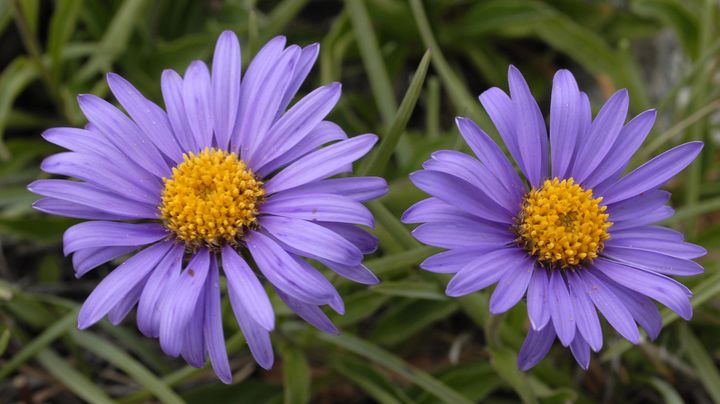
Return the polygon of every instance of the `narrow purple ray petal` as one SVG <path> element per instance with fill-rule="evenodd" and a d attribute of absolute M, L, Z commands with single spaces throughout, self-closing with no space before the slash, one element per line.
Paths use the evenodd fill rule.
<path fill-rule="evenodd" d="M 479 99 L 498 131 L 503 141 L 511 155 L 522 172 L 527 178 L 527 171 L 520 152 L 515 131 L 515 122 L 517 118 L 515 111 L 515 107 L 509 96 L 499 88 L 494 87 L 487 90 L 480 95 Z"/>
<path fill-rule="evenodd" d="M 307 303 L 318 305 L 328 304 L 335 294 L 326 286 L 330 283 L 319 278 L 325 279 L 316 272 L 308 272 L 305 267 L 300 266 L 291 256 L 269 237 L 255 231 L 251 231 L 246 238 L 248 248 L 259 269 L 272 285 L 292 297 Z"/>
<path fill-rule="evenodd" d="M 198 327 L 198 324 L 190 324 L 193 315 L 202 293 L 209 270 L 210 262 L 210 255 L 207 249 L 203 248 L 192 258 L 181 275 L 176 278 L 172 285 L 169 285 L 161 305 L 161 316 L 159 338 L 162 350 L 169 355 L 175 357 L 181 353 L 184 343 L 185 329 L 190 326 Z"/>
<path fill-rule="evenodd" d="M 576 317 L 574 308 L 575 304 L 569 293 L 568 287 L 561 271 L 552 270 L 548 287 L 548 301 L 550 314 L 552 322 L 559 339 L 563 346 L 568 346 L 572 341 L 576 333 Z"/>
<path fill-rule="evenodd" d="M 622 89 L 617 92 L 606 102 L 597 115 L 590 128 L 590 131 L 582 144 L 580 145 L 576 159 L 579 164 L 575 164 L 571 173 L 577 183 L 582 183 L 598 166 L 609 151 L 620 133 L 626 118 L 629 102 L 628 94 L 626 89 Z"/>
<path fill-rule="evenodd" d="M 599 272 L 595 272 L 596 277 L 603 279 L 607 285 L 620 300 L 620 303 L 625 306 L 632 315 L 634 319 L 648 334 L 651 340 L 656 339 L 662 328 L 663 322 L 662 317 L 655 303 L 648 298 L 636 292 L 622 286 L 612 281 Z"/>
<path fill-rule="evenodd" d="M 151 140 L 141 132 L 137 125 L 115 107 L 106 101 L 94 95 L 85 94 L 78 96 L 78 102 L 81 109 L 90 122 L 97 127 L 99 131 L 106 135 L 107 139 L 130 159 L 146 170 L 159 177 L 166 177 L 170 176 L 170 170 L 164 159 Z"/>
<path fill-rule="evenodd" d="M 500 248 L 511 243 L 514 237 L 509 230 L 499 229 L 493 226 L 478 223 L 470 221 L 463 222 L 439 222 L 425 223 L 417 227 L 412 233 L 415 238 L 423 243 L 434 246 L 444 248 L 471 247 L 486 248 Z"/>
<path fill-rule="evenodd" d="M 587 370 L 589 366 L 590 358 L 590 347 L 588 343 L 584 340 L 582 334 L 576 334 L 574 339 L 570 345 L 570 348 L 573 355 L 578 364 L 585 370 Z"/>
<path fill-rule="evenodd" d="M 576 324 L 581 336 L 583 340 L 589 344 L 593 351 L 597 352 L 602 348 L 603 340 L 603 335 L 600 321 L 595 308 L 586 290 L 585 284 L 580 278 L 576 271 L 566 271 L 566 277 L 568 281 L 571 296 L 575 304 L 574 311 L 576 318 Z M 576 333 L 576 337 L 573 343 L 580 337 Z"/>
<path fill-rule="evenodd" d="M 498 282 L 490 300 L 489 312 L 496 315 L 503 313 L 516 305 L 524 295 L 533 275 L 535 263 L 528 255 L 524 260 L 518 263 L 513 267 L 509 268 Z"/>
<path fill-rule="evenodd" d="M 578 273 L 579 277 L 585 285 L 584 291 L 590 298 L 598 309 L 617 332 L 632 343 L 639 344 L 640 335 L 632 316 L 626 307 L 620 303 L 617 297 L 605 284 L 602 280 L 594 276 L 592 271 L 583 271 Z"/>
<path fill-rule="evenodd" d="M 77 128 L 60 127 L 56 128 L 50 128 L 42 133 L 42 137 L 49 142 L 69 150 L 82 153 L 102 156 L 115 159 L 122 155 L 102 134 L 92 132 L 88 130 Z"/>
<path fill-rule="evenodd" d="M 228 289 L 232 289 L 240 301 L 246 308 L 252 318 L 261 326 L 270 332 L 274 329 L 275 318 L 271 303 L 268 296 L 260 282 L 243 258 L 239 256 L 235 250 L 229 246 L 225 246 L 222 251 L 222 264 L 227 279 Z"/>
<path fill-rule="evenodd" d="M 683 234 L 675 230 L 659 226 L 642 226 L 618 231 L 612 230 L 612 239 L 637 238 L 644 238 L 656 240 L 675 241 L 681 242 L 684 238 Z"/>
<path fill-rule="evenodd" d="M 655 110 L 649 110 L 640 114 L 634 118 L 623 127 L 614 143 L 602 162 L 583 183 L 583 187 L 592 188 L 610 178 L 615 173 L 619 171 L 624 171 L 630 159 L 638 149 L 643 142 L 650 131 L 654 123 L 656 115 Z"/>
<path fill-rule="evenodd" d="M 471 261 L 479 258 L 488 252 L 503 248 L 505 247 L 499 244 L 495 246 L 471 247 L 462 247 L 449 250 L 430 256 L 420 264 L 420 268 L 427 271 L 438 273 L 455 273 L 459 271 Z"/>
<path fill-rule="evenodd" d="M 138 202 L 154 205 L 160 205 L 161 184 L 157 180 L 148 174 L 145 179 L 141 170 L 135 170 L 132 165 L 119 163 L 115 160 L 110 160 L 102 156 L 70 152 L 65 152 L 52 155 L 44 159 L 41 165 L 42 170 L 49 173 L 64 175 L 87 181 L 100 188 Z"/>
<path fill-rule="evenodd" d="M 127 199 L 100 189 L 90 184 L 66 180 L 37 180 L 28 185 L 28 189 L 33 193 L 74 203 L 102 211 L 117 216 L 136 219 L 153 219 L 158 217 L 158 210 L 156 206 L 151 205 Z"/>
<path fill-rule="evenodd" d="M 213 123 L 214 111 L 211 80 L 209 71 L 205 63 L 201 61 L 193 61 L 186 70 L 183 82 L 182 92 L 183 102 L 189 126 L 195 138 L 195 143 L 201 148 L 213 146 L 213 137 L 214 125 Z"/>
<path fill-rule="evenodd" d="M 215 136 L 218 147 L 222 149 L 227 149 L 229 144 L 239 106 L 241 81 L 241 57 L 240 46 L 237 36 L 231 31 L 226 30 L 218 38 L 213 56 L 211 80 L 212 84 L 212 100 Z"/>
<path fill-rule="evenodd" d="M 629 247 L 613 246 L 608 245 L 602 253 L 602 255 L 614 261 L 620 262 L 628 266 L 639 268 L 666 275 L 687 276 L 697 275 L 703 272 L 703 267 L 691 260 L 674 257 L 661 252 L 630 246 Z M 657 241 L 653 241 L 649 243 L 660 243 Z M 668 243 L 672 245 L 676 243 Z"/>
<path fill-rule="evenodd" d="M 349 223 L 374 227 L 374 220 L 372 214 L 365 206 L 346 197 L 332 194 L 296 192 L 291 190 L 271 195 L 261 206 L 260 210 L 263 215 L 272 215 L 314 221 Z"/>
<path fill-rule="evenodd" d="M 478 158 L 500 181 L 505 189 L 521 198 L 525 191 L 525 185 L 500 147 L 473 121 L 467 118 L 456 117 L 456 124 L 461 134 L 467 143 Z"/>
<path fill-rule="evenodd" d="M 545 327 L 548 323 L 550 319 L 549 298 L 549 279 L 547 270 L 536 265 L 527 292 L 527 306 L 528 316 L 531 326 L 535 330 L 539 330 Z"/>
<path fill-rule="evenodd" d="M 667 203 L 670 197 L 670 192 L 659 190 L 650 190 L 628 199 L 608 206 L 606 213 L 610 214 L 609 220 L 613 222 L 618 222 L 626 220 L 631 220 L 648 214 L 660 208 Z"/>
<path fill-rule="evenodd" d="M 550 350 L 555 339 L 556 334 L 555 333 L 552 324 L 549 324 L 540 330 L 530 329 L 518 355 L 518 366 L 521 371 L 526 371 L 532 368 L 544 358 Z"/>
<path fill-rule="evenodd" d="M 527 256 L 523 251 L 517 248 L 512 247 L 497 250 L 489 252 L 471 261 L 456 274 L 450 281 L 447 286 L 446 293 L 448 296 L 455 297 L 463 296 L 487 287 L 499 281 L 504 274 L 508 269 L 517 265 L 521 265 Z"/>
<path fill-rule="evenodd" d="M 32 203 L 32 207 L 37 210 L 49 214 L 81 219 L 102 220 L 132 220 L 131 216 L 113 214 L 105 212 L 86 206 L 63 200 L 52 198 L 42 198 Z"/>
<path fill-rule="evenodd" d="M 278 114 L 279 115 L 285 110 L 307 77 L 315 62 L 319 54 L 320 47 L 318 43 L 313 43 L 303 48 L 294 70 L 293 75 L 285 91 L 285 93 L 279 107 Z"/>
<path fill-rule="evenodd" d="M 295 188 L 290 192 L 297 193 L 310 193 L 333 194 L 339 195 L 357 202 L 363 202 L 369 200 L 376 199 L 386 194 L 388 189 L 387 183 L 382 177 L 348 177 L 344 178 L 335 178 L 311 182 L 300 187 Z"/>
<path fill-rule="evenodd" d="M 127 295 L 134 287 L 145 279 L 147 274 L 151 272 L 171 247 L 172 242 L 165 242 L 156 244 L 140 252 L 123 263 L 102 280 L 89 296 L 83 305 L 78 315 L 78 328 L 86 329 L 101 319 Z"/>
<path fill-rule="evenodd" d="M 102 221 L 87 221 L 72 226 L 65 231 L 63 239 L 64 243 L 63 251 L 66 256 L 74 252 L 82 249 L 109 246 L 138 246 L 151 243 L 168 236 L 168 232 L 162 225 L 151 223 L 141 224 L 125 223 Z"/>
<path fill-rule="evenodd" d="M 336 140 L 342 140 L 349 139 L 347 135 L 337 124 L 327 121 L 323 121 L 318 124 L 301 140 L 292 148 L 260 167 L 256 167 L 256 171 L 260 177 L 265 177 L 276 170 L 289 164 L 309 153 L 314 151 L 321 146 Z"/>
<path fill-rule="evenodd" d="M 338 234 L 352 243 L 364 254 L 371 254 L 377 250 L 378 238 L 365 230 L 353 225 L 342 223 L 334 223 L 322 222 L 317 224 L 319 224 Z"/>
<path fill-rule="evenodd" d="M 565 178 L 574 154 L 580 126 L 580 94 L 576 80 L 568 70 L 561 69 L 555 75 L 553 80 L 550 115 L 550 135 L 552 166 L 552 177 Z"/>
<path fill-rule="evenodd" d="M 527 83 L 518 69 L 511 65 L 508 72 L 508 81 L 515 114 L 515 134 L 528 181 L 536 188 L 540 186 L 542 181 L 548 174 L 548 145 L 547 134 L 542 114 L 537 103 L 531 93 Z"/>
<path fill-rule="evenodd" d="M 78 279 L 91 270 L 107 262 L 128 254 L 138 248 L 138 246 L 126 246 L 112 247 L 104 246 L 96 248 L 89 248 L 76 251 L 73 255 L 72 260 L 75 271 L 75 275 Z"/>
<path fill-rule="evenodd" d="M 610 204 L 624 200 L 641 193 L 657 187 L 663 184 L 690 164 L 700 152 L 703 146 L 703 142 L 689 142 L 669 150 L 657 156 L 631 172 L 611 186 L 604 194 L 604 204 Z"/>
<path fill-rule="evenodd" d="M 261 166 L 287 152 L 296 145 L 314 128 L 322 121 L 338 102 L 341 94 L 341 83 L 332 83 L 315 90 L 300 100 L 277 121 L 271 127 L 263 140 L 262 147 L 251 153 L 249 162 L 250 166 Z"/>
<path fill-rule="evenodd" d="M 223 383 L 228 384 L 232 383 L 232 374 L 229 363 L 225 342 L 223 329 L 221 299 L 219 272 L 217 266 L 217 261 L 213 259 L 205 288 L 204 317 L 204 322 L 203 326 L 204 330 L 205 344 L 211 363 L 213 369 Z"/>
<path fill-rule="evenodd" d="M 183 346 L 180 353 L 183 359 L 191 366 L 198 368 L 204 367 L 206 360 L 205 349 L 204 326 L 203 328 L 205 307 L 204 307 L 206 288 L 203 286 L 193 308 L 193 312 L 184 330 L 184 339 Z"/>
<path fill-rule="evenodd" d="M 180 244 L 174 244 L 168 253 L 157 265 L 155 269 L 150 275 L 140 297 L 137 313 L 137 320 L 138 328 L 145 336 L 156 338 L 159 336 L 161 314 L 160 310 L 163 297 L 165 296 L 170 285 L 172 285 L 180 274 L 184 252 L 184 245 Z"/>
<path fill-rule="evenodd" d="M 645 237 L 626 237 L 621 238 L 613 237 L 605 242 L 606 247 L 619 247 L 627 249 L 631 249 L 649 251 L 674 257 L 687 260 L 701 257 L 707 254 L 707 250 L 701 246 L 690 243 L 675 240 L 653 239 Z M 642 262 L 649 266 L 656 266 L 654 260 L 643 257 L 642 261 L 638 259 L 636 262 Z M 683 267 L 686 269 L 693 268 L 690 264 L 684 263 Z M 702 267 L 698 270 L 702 271 Z M 690 269 L 691 273 L 694 270 Z"/>
<path fill-rule="evenodd" d="M 107 81 L 110 89 L 122 106 L 127 112 L 147 138 L 158 148 L 158 150 L 176 162 L 181 161 L 183 152 L 175 138 L 166 114 L 160 107 L 146 98 L 131 84 L 126 80 L 117 74 L 109 73 L 107 76 Z"/>
<path fill-rule="evenodd" d="M 689 320 L 692 316 L 692 307 L 688 298 L 693 294 L 685 286 L 670 278 L 663 275 L 640 269 L 631 267 L 601 258 L 598 258 L 595 264 L 596 270 L 601 272 L 613 281 L 632 290 L 649 297 L 663 304 L 678 314 L 685 320 Z"/>
<path fill-rule="evenodd" d="M 183 80 L 179 74 L 173 70 L 167 69 L 163 71 L 161 78 L 161 87 L 169 121 L 180 147 L 186 152 L 193 152 L 197 151 L 201 148 L 196 142 L 188 121 L 188 117 L 184 105 L 182 92 L 183 86 Z"/>
<path fill-rule="evenodd" d="M 513 217 L 503 208 L 498 205 L 482 192 L 471 184 L 454 176 L 444 173 L 435 171 L 421 170 L 410 174 L 410 180 L 419 188 L 423 191 L 449 204 L 483 219 L 502 223 L 513 224 Z"/>
<path fill-rule="evenodd" d="M 653 211 L 645 212 L 644 215 L 639 216 L 615 223 L 613 225 L 610 229 L 611 235 L 613 232 L 645 226 L 667 219 L 673 216 L 675 210 L 668 206 L 661 206 Z"/>
<path fill-rule="evenodd" d="M 148 274 L 143 279 L 130 290 L 108 313 L 107 316 L 109 322 L 114 325 L 119 325 L 127 316 L 138 301 L 141 293 L 142 292 L 148 277 Z"/>
<path fill-rule="evenodd" d="M 345 171 L 348 165 L 366 154 L 377 141 L 377 136 L 369 134 L 354 137 L 334 144 L 311 153 L 301 158 L 282 170 L 265 184 L 266 193 L 271 194 L 303 185 L 313 181 L 329 177 Z"/>
<path fill-rule="evenodd" d="M 320 258 L 351 266 L 357 265 L 361 263 L 363 256 L 359 249 L 354 245 L 339 235 L 322 226 L 305 220 L 274 216 L 263 216 L 258 221 L 260 226 L 282 242 L 301 252 L 305 256 Z M 313 240 L 309 244 L 308 240 Z"/>
<path fill-rule="evenodd" d="M 269 332 L 253 320 L 249 312 L 249 308 L 244 306 L 243 302 L 241 302 L 237 293 L 229 291 L 229 298 L 238 324 L 244 335 L 253 356 L 257 363 L 263 368 L 268 370 L 272 367 L 274 360 L 274 356 L 271 342 Z"/>
<path fill-rule="evenodd" d="M 401 219 L 403 223 L 409 224 L 413 223 L 436 222 L 476 221 L 477 217 L 466 212 L 460 209 L 450 205 L 435 197 L 430 197 L 414 204 L 404 212 Z"/>
<path fill-rule="evenodd" d="M 307 322 L 321 331 L 334 335 L 339 335 L 339 331 L 333 324 L 327 316 L 318 306 L 305 303 L 290 296 L 284 293 L 280 289 L 275 289 L 280 297 L 290 309 Z"/>
<path fill-rule="evenodd" d="M 320 260 L 323 264 L 332 270 L 332 271 L 341 276 L 352 281 L 367 285 L 374 285 L 380 283 L 379 278 L 371 271 L 366 266 L 361 264 L 353 266 L 348 266 L 325 260 Z"/>

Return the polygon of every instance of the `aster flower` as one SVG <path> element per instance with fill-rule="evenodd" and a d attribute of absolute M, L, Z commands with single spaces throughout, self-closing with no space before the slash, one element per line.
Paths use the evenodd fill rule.
<path fill-rule="evenodd" d="M 170 356 L 182 355 L 192 366 L 202 367 L 208 357 L 221 380 L 229 384 L 231 377 L 221 320 L 220 266 L 227 280 L 227 291 L 236 319 L 258 364 L 267 370 L 274 362 L 269 333 L 275 326 L 274 311 L 256 270 L 268 281 L 287 305 L 310 324 L 328 333 L 338 333 L 320 307 L 326 305 L 343 314 L 343 301 L 331 283 L 304 258 L 318 261 L 339 275 L 367 285 L 378 280 L 362 263 L 363 255 L 374 251 L 378 239 L 357 225 L 373 227 L 373 215 L 360 203 L 385 194 L 387 187 L 385 180 L 374 177 L 329 178 L 352 170 L 352 163 L 370 151 L 377 138 L 371 134 L 349 138 L 337 124 L 323 120 L 340 98 L 340 84 L 334 83 L 318 88 L 288 108 L 318 56 L 319 45 L 285 47 L 285 37 L 275 37 L 260 50 L 241 79 L 241 56 L 238 38 L 227 30 L 218 38 L 211 70 L 201 61 L 192 62 L 182 77 L 172 69 L 163 72 L 161 85 L 166 111 L 147 99 L 127 81 L 114 73 L 107 76 L 109 87 L 129 117 L 102 98 L 81 94 L 79 104 L 89 122 L 85 129 L 55 128 L 44 132 L 45 139 L 71 151 L 50 156 L 41 164 L 45 172 L 73 177 L 82 181 L 55 179 L 34 181 L 28 188 L 43 197 L 33 207 L 47 213 L 90 220 L 68 228 L 64 236 L 64 254 L 73 254 L 73 264 L 78 277 L 113 259 L 135 253 L 103 279 L 82 306 L 77 325 L 83 330 L 107 316 L 112 323 L 119 323 L 137 303 L 137 326 L 144 335 L 159 338 L 162 349 Z"/>
<path fill-rule="evenodd" d="M 700 142 L 689 142 L 665 152 L 625 175 L 621 175 L 654 124 L 655 110 L 645 111 L 625 124 L 629 98 L 625 89 L 614 94 L 592 120 L 589 98 L 579 90 L 572 73 L 560 69 L 554 77 L 551 102 L 549 140 L 543 116 L 519 70 L 509 67 L 510 96 L 498 88 L 489 89 L 479 97 L 521 174 L 522 178 L 497 144 L 472 120 L 457 117 L 458 129 L 477 158 L 455 151 L 437 151 L 410 178 L 416 186 L 432 196 L 407 209 L 402 219 L 407 223 L 423 223 L 412 233 L 421 242 L 449 250 L 428 258 L 420 266 L 430 272 L 454 274 L 445 291 L 450 296 L 463 296 L 496 284 L 488 305 L 492 314 L 504 313 L 526 297 L 530 330 L 517 359 L 520 368 L 527 371 L 545 357 L 557 336 L 563 346 L 570 348 L 578 363 L 587 369 L 591 351 L 600 351 L 604 340 L 598 311 L 618 333 L 636 345 L 640 339 L 638 323 L 652 339 L 656 338 L 663 324 L 654 300 L 670 308 L 686 320 L 691 318 L 690 290 L 670 277 L 700 274 L 703 268 L 691 260 L 707 253 L 703 248 L 683 241 L 683 234 L 654 224 L 673 215 L 673 210 L 666 205 L 671 194 L 658 188 L 693 161 L 703 146 Z"/>

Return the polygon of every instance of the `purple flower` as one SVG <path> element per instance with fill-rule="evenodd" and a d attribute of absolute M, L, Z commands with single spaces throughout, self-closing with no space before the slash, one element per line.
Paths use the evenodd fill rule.
<path fill-rule="evenodd" d="M 652 224 L 672 216 L 673 210 L 666 205 L 671 194 L 658 188 L 693 161 L 702 148 L 701 142 L 690 142 L 671 149 L 623 176 L 632 155 L 639 147 L 655 122 L 655 110 L 645 111 L 626 124 L 628 97 L 626 90 L 619 91 L 608 100 L 593 121 L 588 96 L 579 90 L 572 73 L 560 69 L 553 79 L 549 142 L 543 116 L 519 70 L 509 67 L 510 96 L 495 87 L 479 96 L 521 174 L 522 178 L 497 144 L 471 120 L 457 117 L 456 124 L 477 158 L 449 149 L 436 152 L 411 179 L 416 186 L 432 196 L 410 207 L 402 217 L 405 223 L 422 223 L 412 234 L 423 243 L 449 249 L 425 260 L 420 267 L 431 272 L 454 274 L 445 292 L 450 296 L 462 296 L 497 284 L 489 301 L 492 315 L 506 312 L 525 297 L 531 328 L 519 355 L 518 366 L 526 371 L 545 357 L 557 336 L 563 346 L 569 346 L 579 365 L 587 369 L 591 350 L 599 351 L 604 341 L 598 310 L 615 330 L 634 344 L 640 341 L 639 324 L 653 340 L 662 328 L 662 319 L 653 299 L 665 305 L 685 319 L 691 318 L 690 290 L 667 275 L 686 276 L 701 273 L 703 268 L 691 260 L 705 255 L 704 248 L 683 241 L 682 233 Z"/>
<path fill-rule="evenodd" d="M 79 104 L 89 122 L 85 129 L 53 128 L 43 134 L 47 140 L 71 151 L 49 156 L 41 166 L 46 172 L 74 177 L 82 181 L 54 179 L 34 181 L 28 189 L 45 197 L 33 205 L 42 212 L 90 220 L 69 228 L 64 235 L 64 254 L 72 254 L 77 277 L 113 259 L 137 252 L 102 280 L 79 311 L 78 327 L 87 328 L 107 315 L 112 324 L 120 322 L 137 302 L 138 329 L 148 337 L 159 337 L 162 349 L 170 356 L 182 355 L 192 366 L 202 367 L 208 356 L 216 373 L 226 384 L 232 380 L 222 327 L 219 265 L 227 279 L 227 289 L 233 311 L 257 363 L 267 370 L 274 363 L 270 335 L 276 319 L 269 298 L 253 268 L 257 268 L 288 306 L 310 324 L 328 333 L 338 332 L 319 306 L 327 305 L 342 315 L 343 301 L 331 283 L 304 258 L 316 260 L 343 277 L 369 285 L 379 281 L 362 263 L 363 255 L 375 250 L 378 239 L 357 225 L 373 227 L 373 215 L 360 203 L 384 195 L 387 182 L 377 177 L 329 178 L 352 170 L 352 163 L 367 153 L 378 139 L 371 134 L 349 138 L 337 124 L 324 120 L 340 98 L 340 83 L 320 87 L 288 107 L 318 57 L 319 45 L 285 47 L 285 37 L 275 37 L 260 50 L 241 79 L 241 56 L 238 38 L 228 30 L 218 38 L 211 70 L 201 61 L 192 62 L 183 76 L 169 69 L 161 75 L 166 111 L 153 103 L 119 75 L 108 74 L 109 87 L 129 117 L 105 100 L 92 95 L 79 95 Z"/>

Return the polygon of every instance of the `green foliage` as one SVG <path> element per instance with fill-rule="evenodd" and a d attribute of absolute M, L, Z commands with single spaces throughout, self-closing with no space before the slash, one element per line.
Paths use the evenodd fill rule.
<path fill-rule="evenodd" d="M 636 402 L 640 401 L 719 402 L 720 304 L 720 167 L 717 148 L 720 106 L 720 6 L 716 0 L 631 0 L 627 2 L 567 0 L 339 0 L 335 1 L 281 0 L 156 1 L 0 0 L 0 246 L 0 393 L 14 401 L 31 391 L 39 401 L 70 402 L 70 396 L 89 402 L 303 402 L 344 401 L 393 403 L 478 402 Z M 162 354 L 156 341 L 140 336 L 130 319 L 117 328 L 104 323 L 85 331 L 75 330 L 78 306 L 111 264 L 76 280 L 69 260 L 61 255 L 62 231 L 77 221 L 39 214 L 29 207 L 35 197 L 24 188 L 31 180 L 47 177 L 38 167 L 43 158 L 59 150 L 39 137 L 48 127 L 84 125 L 74 96 L 89 92 L 110 99 L 104 75 L 111 70 L 123 75 L 152 100 L 161 102 L 159 77 L 165 67 L 183 71 L 192 59 L 209 59 L 218 33 L 230 28 L 240 35 L 245 66 L 265 40 L 282 33 L 294 44 L 321 43 L 319 62 L 300 93 L 331 81 L 343 82 L 343 97 L 331 117 L 351 134 L 374 132 L 382 139 L 374 151 L 356 166 L 358 173 L 387 177 L 391 189 L 386 197 L 368 204 L 376 219 L 380 249 L 365 262 L 384 282 L 369 288 L 339 279 L 331 279 L 346 300 L 346 315 L 328 314 L 341 330 L 341 336 L 328 336 L 312 329 L 274 299 L 278 325 L 273 337 L 277 361 L 269 373 L 256 367 L 229 310 L 225 310 L 225 331 L 235 384 L 220 385 L 209 366 L 197 370 Z M 629 88 L 632 114 L 657 106 L 659 121 L 632 165 L 686 140 L 706 141 L 701 159 L 669 184 L 677 214 L 665 223 L 684 232 L 691 241 L 707 247 L 706 274 L 683 280 L 693 291 L 694 319 L 688 324 L 664 309 L 665 328 L 658 339 L 634 347 L 608 329 L 602 353 L 593 355 L 589 371 L 580 371 L 567 349 L 555 347 L 546 360 L 529 372 L 520 372 L 514 363 L 528 326 L 523 304 L 500 317 L 489 316 L 487 291 L 452 300 L 442 293 L 449 277 L 420 271 L 417 265 L 439 250 L 419 244 L 397 218 L 408 206 L 424 197 L 406 178 L 436 149 L 465 149 L 452 121 L 455 116 L 470 116 L 493 136 L 497 135 L 475 96 L 491 86 L 506 88 L 506 69 L 511 62 L 522 70 L 547 113 L 553 71 L 570 67 L 596 108 L 618 88 Z"/>

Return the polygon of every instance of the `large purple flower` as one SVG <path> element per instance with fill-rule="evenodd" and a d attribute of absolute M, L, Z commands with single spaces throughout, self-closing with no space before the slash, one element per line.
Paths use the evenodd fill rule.
<path fill-rule="evenodd" d="M 367 153 L 377 140 L 371 133 L 349 139 L 339 126 L 324 119 L 340 98 L 340 84 L 324 85 L 288 107 L 318 56 L 319 45 L 285 47 L 285 37 L 274 38 L 259 51 L 242 78 L 239 39 L 231 32 L 224 32 L 217 42 L 211 72 L 202 60 L 191 63 L 183 77 L 168 69 L 161 75 L 166 111 L 150 101 L 119 75 L 108 74 L 109 87 L 130 118 L 102 98 L 81 94 L 78 104 L 90 122 L 85 129 L 55 128 L 44 132 L 44 138 L 71 151 L 48 157 L 41 166 L 46 172 L 78 178 L 83 181 L 55 179 L 34 181 L 28 189 L 46 197 L 33 204 L 36 209 L 48 213 L 90 220 L 69 228 L 64 235 L 64 254 L 72 254 L 77 277 L 108 261 L 138 251 L 103 279 L 85 302 L 79 314 L 79 328 L 87 328 L 107 315 L 112 323 L 119 323 L 138 302 L 137 325 L 145 335 L 159 338 L 163 351 L 172 356 L 182 355 L 192 366 L 203 366 L 208 355 L 217 374 L 225 382 L 232 381 L 221 320 L 219 259 L 227 281 L 227 290 L 236 318 L 256 361 L 267 370 L 274 362 L 269 334 L 276 322 L 270 300 L 252 267 L 256 267 L 290 308 L 315 327 L 330 333 L 338 332 L 319 306 L 327 305 L 340 314 L 344 303 L 331 283 L 303 258 L 311 258 L 350 280 L 371 285 L 378 280 L 362 263 L 363 255 L 375 250 L 377 238 L 356 225 L 373 226 L 373 216 L 361 203 L 385 194 L 388 185 L 377 177 L 331 178 L 337 174 L 351 172 L 353 162 Z"/>
<path fill-rule="evenodd" d="M 530 330 L 520 352 L 518 366 L 526 371 L 545 357 L 556 337 L 571 351 L 583 369 L 589 365 L 590 350 L 600 351 L 604 337 L 596 308 L 616 331 L 633 343 L 639 343 L 638 323 L 654 340 L 663 324 L 653 298 L 687 319 L 691 318 L 690 290 L 667 275 L 686 276 L 701 273 L 703 268 L 691 260 L 707 253 L 703 248 L 683 241 L 682 233 L 652 224 L 672 216 L 673 210 L 666 205 L 671 194 L 658 188 L 693 161 L 703 146 L 699 141 L 684 144 L 659 155 L 623 177 L 622 173 L 654 124 L 655 110 L 645 111 L 626 124 L 628 97 L 626 90 L 617 91 L 592 120 L 589 98 L 579 90 L 572 73 L 562 69 L 555 75 L 552 92 L 549 142 L 543 116 L 519 70 L 509 67 L 510 96 L 498 88 L 489 89 L 479 97 L 521 173 L 522 178 L 497 144 L 471 120 L 457 117 L 458 129 L 478 159 L 460 152 L 446 150 L 435 152 L 421 170 L 410 175 L 415 185 L 432 196 L 410 207 L 402 219 L 407 223 L 423 223 L 412 234 L 422 242 L 449 250 L 428 258 L 420 267 L 431 272 L 455 274 L 445 292 L 451 296 L 462 296 L 496 284 L 490 300 L 491 314 L 504 313 L 526 296 Z"/>

